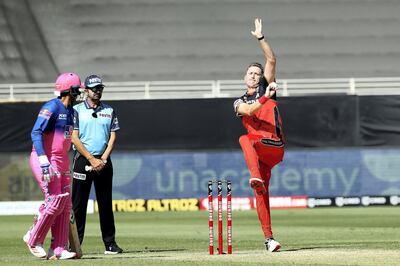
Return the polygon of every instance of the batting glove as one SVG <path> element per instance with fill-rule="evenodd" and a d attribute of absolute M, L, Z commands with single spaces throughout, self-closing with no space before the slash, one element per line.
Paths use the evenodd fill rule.
<path fill-rule="evenodd" d="M 43 156 L 39 156 L 39 158 L 40 166 L 42 170 L 43 180 L 47 182 L 49 182 L 51 181 L 53 177 L 57 175 L 57 171 L 55 170 L 54 169 L 48 160 L 47 156 L 45 155 L 41 155 Z"/>

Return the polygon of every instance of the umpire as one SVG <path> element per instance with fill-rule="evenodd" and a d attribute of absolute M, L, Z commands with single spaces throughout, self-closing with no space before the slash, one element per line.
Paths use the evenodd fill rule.
<path fill-rule="evenodd" d="M 98 75 L 90 75 L 85 80 L 85 91 L 87 98 L 81 103 L 74 106 L 74 129 L 72 135 L 72 140 L 75 150 L 73 165 L 72 201 L 79 238 L 81 243 L 83 242 L 86 219 L 87 205 L 92 184 L 94 184 L 99 213 L 101 231 L 105 249 L 104 254 L 117 254 L 123 251 L 116 243 L 115 238 L 115 230 L 114 217 L 112 209 L 112 190 L 113 168 L 110 156 L 113 149 L 116 138 L 116 131 L 120 129 L 117 117 L 112 107 L 100 101 L 104 87 L 102 80 Z"/>

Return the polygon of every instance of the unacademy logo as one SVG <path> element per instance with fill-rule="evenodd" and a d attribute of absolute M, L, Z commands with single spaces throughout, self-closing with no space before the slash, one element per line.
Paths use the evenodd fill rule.
<path fill-rule="evenodd" d="M 114 175 L 118 178 L 114 178 L 114 186 L 117 187 L 123 187 L 127 185 L 133 181 L 136 178 L 142 167 L 142 159 L 140 158 L 133 158 L 129 156 L 125 156 L 117 154 L 113 155 Z"/>
<path fill-rule="evenodd" d="M 374 177 L 380 180 L 388 182 L 396 182 L 400 181 L 400 152 L 394 151 L 390 151 L 378 150 L 376 151 L 366 151 L 361 153 L 363 162 L 365 166 Z"/>

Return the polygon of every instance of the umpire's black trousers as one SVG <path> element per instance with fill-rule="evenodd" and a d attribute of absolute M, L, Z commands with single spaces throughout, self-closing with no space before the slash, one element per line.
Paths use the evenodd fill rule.
<path fill-rule="evenodd" d="M 83 243 L 86 220 L 87 206 L 92 184 L 93 182 L 98 206 L 99 216 L 103 242 L 106 247 L 115 242 L 115 228 L 114 217 L 112 207 L 112 191 L 113 169 L 111 158 L 108 158 L 106 165 L 100 172 L 92 171 L 86 171 L 84 166 L 90 166 L 90 164 L 85 157 L 81 156 L 77 153 L 74 157 L 73 170 L 72 197 L 72 201 L 76 222 L 78 234 L 81 243 Z M 101 156 L 96 156 L 94 157 L 98 158 Z"/>

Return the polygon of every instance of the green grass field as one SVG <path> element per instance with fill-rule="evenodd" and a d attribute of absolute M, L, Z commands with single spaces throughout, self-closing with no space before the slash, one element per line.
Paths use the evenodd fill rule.
<path fill-rule="evenodd" d="M 207 212 L 116 213 L 117 242 L 126 252 L 122 254 L 111 256 L 103 255 L 104 249 L 101 239 L 97 214 L 88 215 L 88 220 L 85 241 L 83 245 L 84 257 L 80 260 L 60 261 L 56 262 L 37 259 L 32 256 L 21 239 L 32 221 L 32 216 L 2 216 L 0 220 L 0 242 L 1 250 L 0 265 L 42 265 L 48 263 L 90 265 L 216 265 L 224 264 L 233 265 L 263 265 L 267 264 L 284 265 L 400 265 L 400 209 L 396 207 L 369 207 L 365 208 L 343 208 L 280 210 L 272 210 L 273 226 L 275 237 L 283 246 L 279 253 L 266 253 L 263 243 L 263 238 L 255 211 L 238 211 L 233 213 L 233 255 L 208 255 L 208 233 Z M 45 245 L 47 250 L 49 241 L 47 240 Z"/>

